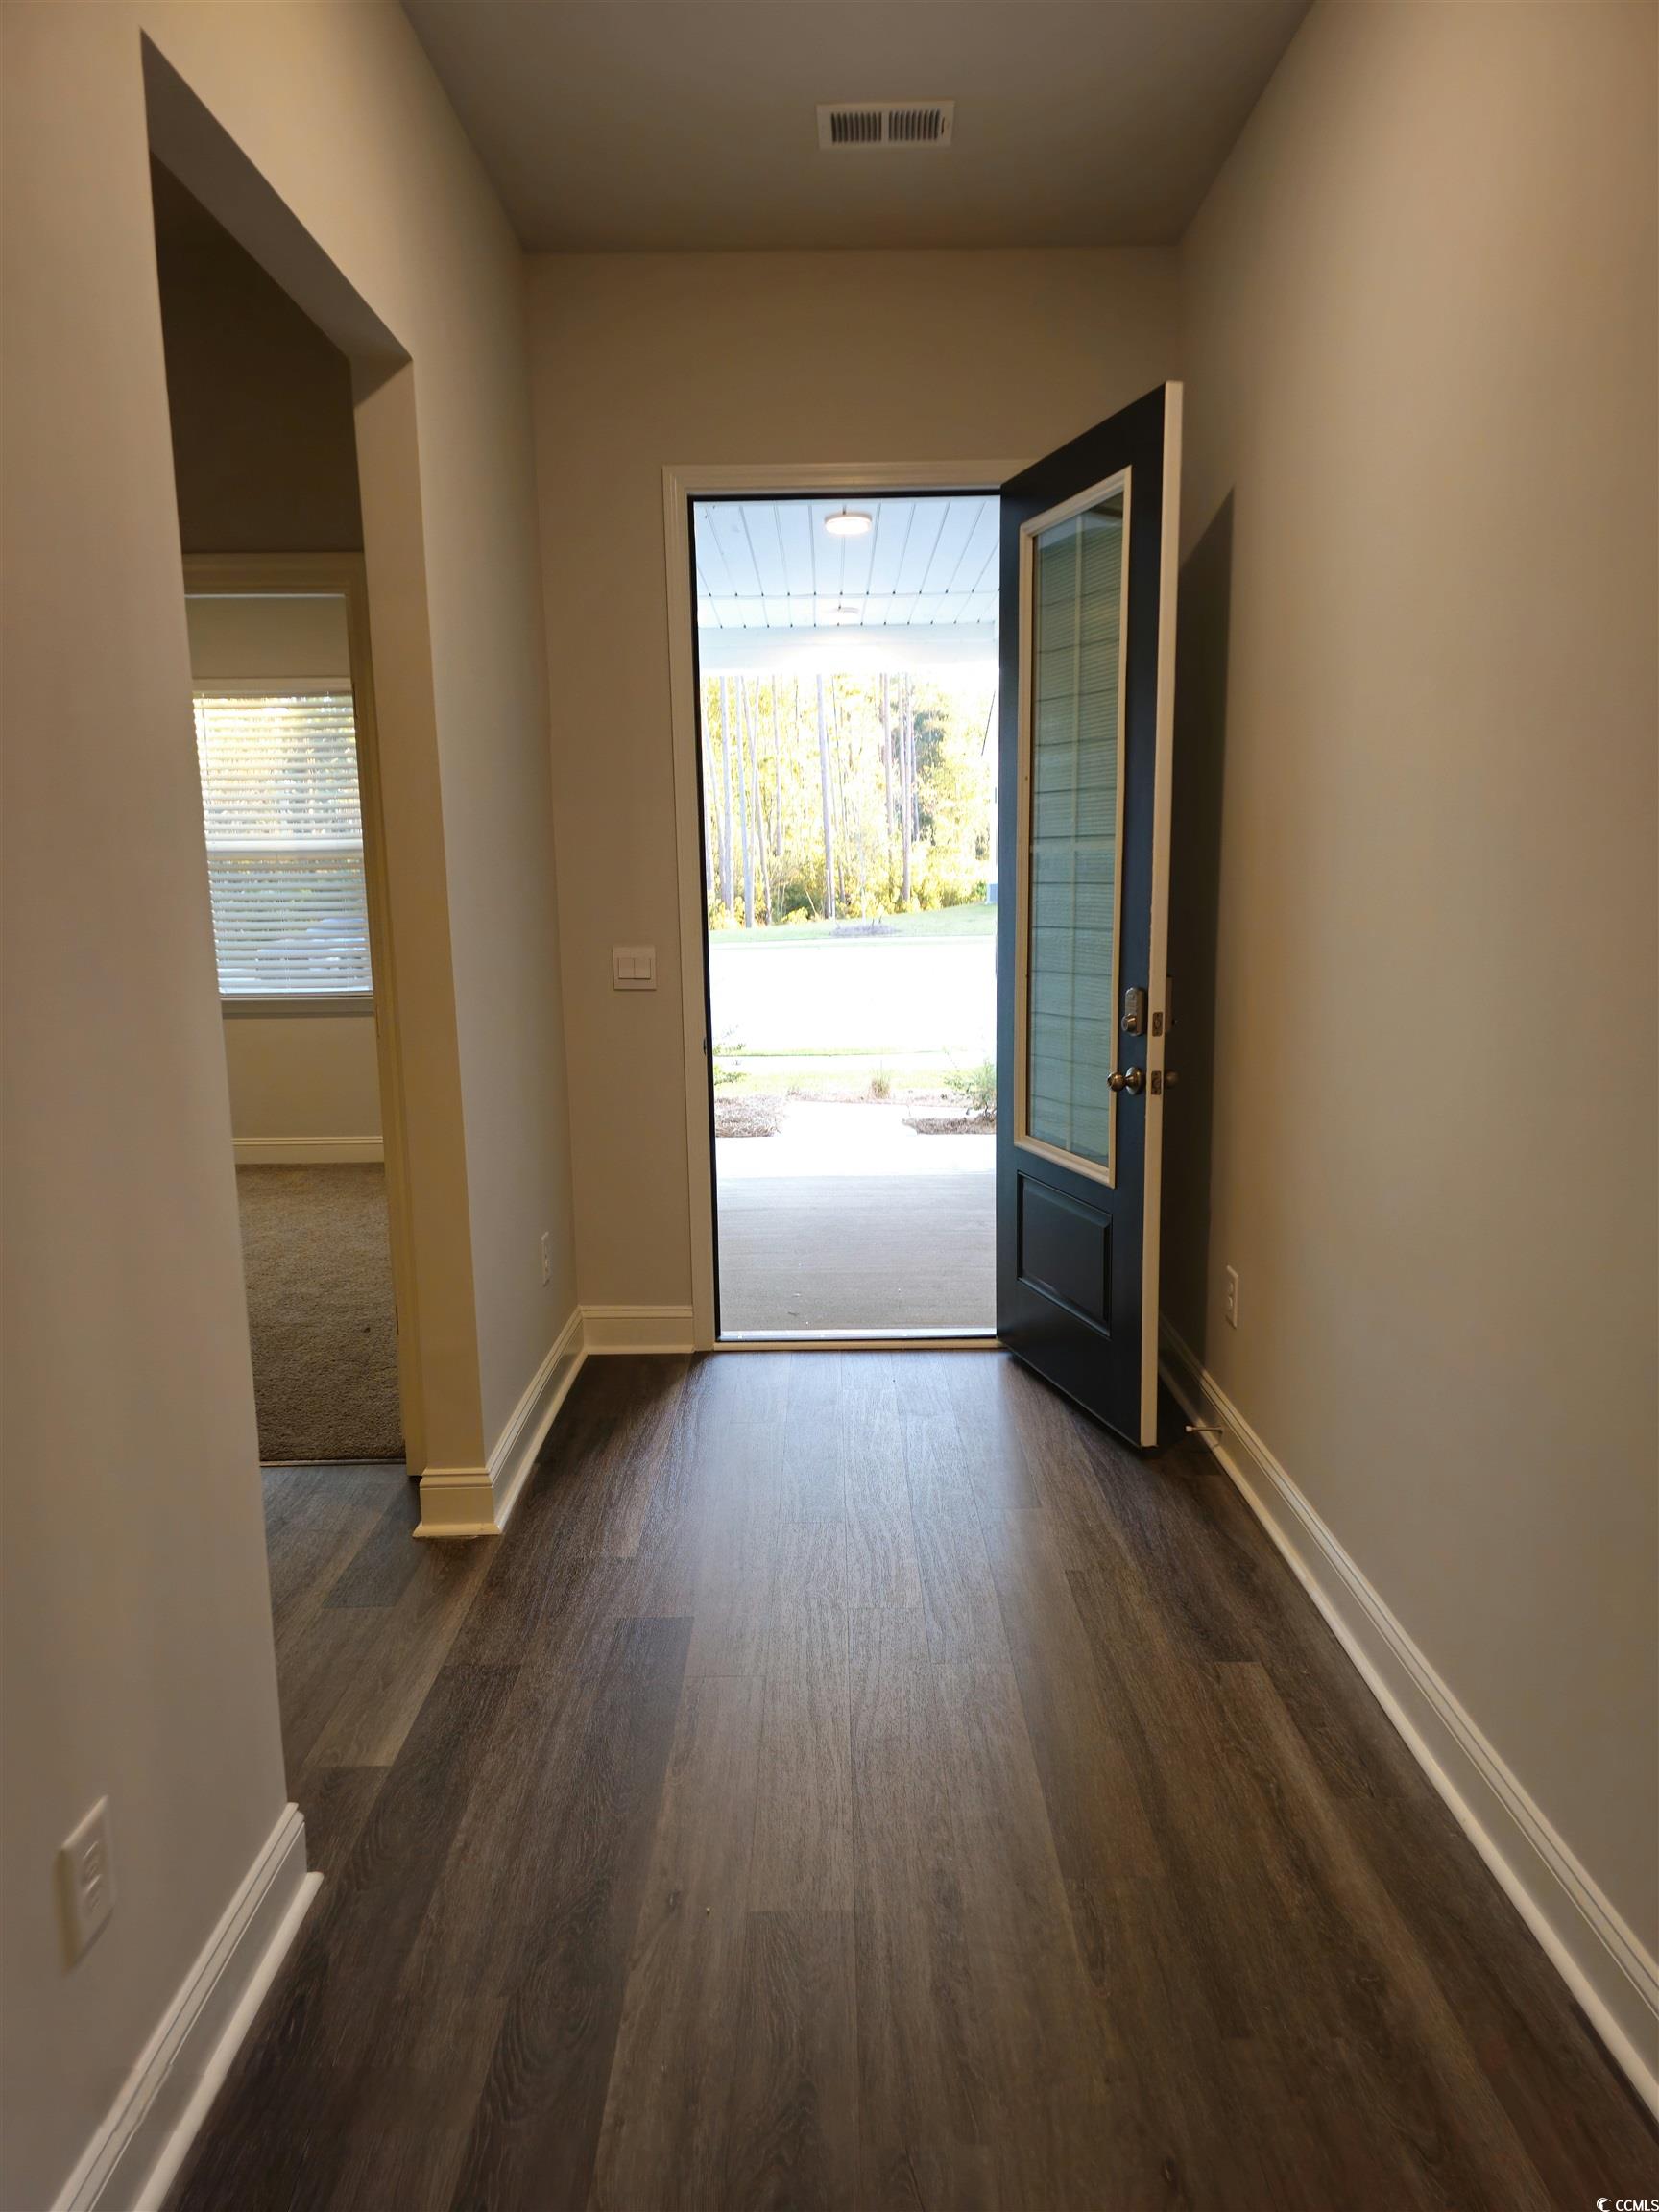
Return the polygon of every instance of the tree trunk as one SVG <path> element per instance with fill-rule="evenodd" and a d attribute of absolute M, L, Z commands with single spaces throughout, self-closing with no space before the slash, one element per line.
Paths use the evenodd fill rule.
<path fill-rule="evenodd" d="M 823 835 L 825 857 L 825 913 L 830 920 L 837 918 L 834 878 L 834 841 L 832 818 L 830 752 L 825 711 L 824 680 L 820 674 L 816 679 L 816 718 L 820 761 Z"/>
<path fill-rule="evenodd" d="M 720 680 L 722 740 L 722 900 L 729 913 L 733 910 L 734 900 L 733 848 L 732 807 L 731 717 L 729 679 L 723 675 Z"/>
<path fill-rule="evenodd" d="M 791 748 L 799 743 L 802 713 L 800 682 L 798 677 L 792 680 L 790 736 Z M 781 825 L 781 808 L 780 846 L 781 854 L 784 849 L 784 834 Z"/>
<path fill-rule="evenodd" d="M 710 678 L 706 685 L 703 704 L 704 788 L 706 811 L 705 832 L 707 887 L 708 898 L 717 906 L 722 902 L 723 887 L 720 873 L 718 792 L 715 776 L 714 707 L 714 680 Z"/>
<path fill-rule="evenodd" d="M 774 849 L 776 857 L 781 862 L 784 851 L 783 804 L 783 739 L 780 678 L 775 674 L 772 680 L 773 715 L 776 751 L 775 780 Z"/>
<path fill-rule="evenodd" d="M 883 813 L 886 846 L 888 897 L 891 893 L 893 863 L 892 749 L 888 677 L 884 672 L 879 679 L 879 715 L 882 738 L 883 773 Z"/>
<path fill-rule="evenodd" d="M 911 682 L 907 674 L 903 680 L 901 712 L 900 752 L 902 858 L 902 902 L 907 909 L 911 897 L 911 868 L 913 757 L 911 737 Z"/>
<path fill-rule="evenodd" d="M 745 680 L 740 673 L 734 680 L 741 718 L 737 733 L 737 763 L 736 772 L 738 832 L 741 852 L 744 906 L 743 925 L 746 929 L 755 927 L 754 870 L 751 835 L 751 782 L 748 759 L 747 732 L 748 717 Z"/>
<path fill-rule="evenodd" d="M 767 861 L 758 779 L 757 750 L 750 709 L 747 679 L 740 675 L 737 680 L 741 721 L 741 758 L 746 798 L 743 824 L 746 927 L 756 927 L 754 849 L 749 831 L 754 819 L 762 883 L 766 883 Z M 770 921 L 770 898 L 767 886 L 766 899 L 767 916 Z M 758 679 L 755 721 L 758 721 Z"/>
<path fill-rule="evenodd" d="M 868 912 L 868 873 L 863 835 L 857 774 L 858 762 L 856 740 L 852 729 L 852 719 L 835 680 L 833 685 L 835 709 L 836 752 L 843 829 L 842 841 L 844 853 L 848 844 L 849 824 L 855 863 L 856 906 L 861 916 Z M 847 793 L 851 784 L 854 805 L 849 808 Z M 843 904 L 850 903 L 843 884 Z"/>
<path fill-rule="evenodd" d="M 830 677 L 830 745 L 832 769 L 832 814 L 836 828 L 836 843 L 839 861 L 839 902 L 842 909 L 850 910 L 854 902 L 854 893 L 850 891 L 848 880 L 848 814 L 846 801 L 844 762 L 841 743 L 842 716 L 838 679 Z"/>

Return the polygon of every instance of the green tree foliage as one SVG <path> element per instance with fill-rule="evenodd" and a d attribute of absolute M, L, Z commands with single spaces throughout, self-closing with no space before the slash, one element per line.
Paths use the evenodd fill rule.
<path fill-rule="evenodd" d="M 709 926 L 760 927 L 832 915 L 844 921 L 871 920 L 902 910 L 955 905 L 984 899 L 992 868 L 996 794 L 995 685 L 986 678 L 890 676 L 709 676 L 703 681 L 702 732 Z"/>

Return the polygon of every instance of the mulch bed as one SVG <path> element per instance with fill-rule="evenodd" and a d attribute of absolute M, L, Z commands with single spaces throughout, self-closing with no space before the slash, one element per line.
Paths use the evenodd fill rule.
<path fill-rule="evenodd" d="M 768 1094 L 722 1096 L 717 1094 L 714 1104 L 715 1136 L 719 1138 L 760 1138 L 774 1136 L 781 1126 L 783 1099 Z"/>
<path fill-rule="evenodd" d="M 942 1096 L 916 1095 L 908 1101 L 904 1115 L 905 1123 L 921 1135 L 981 1135 L 995 1133 L 996 1118 L 994 1110 L 983 1115 L 971 1115 L 959 1103 Z"/>

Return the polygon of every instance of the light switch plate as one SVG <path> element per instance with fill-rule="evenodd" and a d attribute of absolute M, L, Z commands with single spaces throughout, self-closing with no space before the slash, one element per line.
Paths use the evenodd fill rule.
<path fill-rule="evenodd" d="M 655 946 L 651 945 L 619 946 L 613 947 L 613 985 L 615 990 L 639 991 L 656 990 Z"/>
<path fill-rule="evenodd" d="M 69 1963 L 73 1964 L 81 1958 L 110 1918 L 115 1904 L 108 1818 L 108 1797 L 99 1799 L 60 1848 L 58 1858 L 60 1893 Z"/>

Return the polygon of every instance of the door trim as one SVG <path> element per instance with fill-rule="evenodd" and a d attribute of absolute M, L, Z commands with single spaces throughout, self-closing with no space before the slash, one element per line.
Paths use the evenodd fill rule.
<path fill-rule="evenodd" d="M 1144 1168 L 1147 1192 L 1157 1194 L 1156 1208 L 1150 1205 L 1142 1247 L 1142 1444 L 1149 1447 L 1157 1441 L 1163 1147 L 1169 1000 L 1168 921 L 1177 603 L 1180 563 L 1180 504 L 1184 385 L 1174 379 L 1165 385 L 1160 582 L 1148 989 L 1147 1081 Z"/>
<path fill-rule="evenodd" d="M 694 1349 L 715 1348 L 714 1199 L 707 1055 L 706 918 L 704 908 L 689 501 L 702 496 L 876 493 L 911 491 L 1000 491 L 1003 482 L 1028 465 L 1022 458 L 964 461 L 664 465 L 662 476 L 686 1140 L 689 1208 L 689 1249 Z"/>

